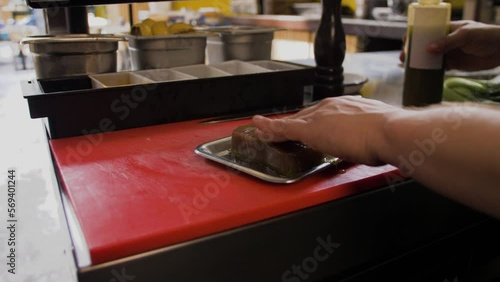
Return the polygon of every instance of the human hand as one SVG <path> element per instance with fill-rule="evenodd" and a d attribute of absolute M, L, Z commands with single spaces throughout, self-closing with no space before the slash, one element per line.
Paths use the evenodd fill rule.
<path fill-rule="evenodd" d="M 256 135 L 263 140 L 277 142 L 288 140 L 300 141 L 310 147 L 351 162 L 362 163 L 370 165 L 380 165 L 384 163 L 380 157 L 383 145 L 383 134 L 386 121 L 390 115 L 395 114 L 405 110 L 378 101 L 354 96 L 343 96 L 323 100 L 317 104 L 288 117 L 280 119 L 271 119 L 260 116 L 255 116 L 252 123 L 257 127 Z"/>
<path fill-rule="evenodd" d="M 456 69 L 468 71 L 472 71 L 492 68 L 497 67 L 500 63 L 500 27 L 495 25 L 490 25 L 478 22 L 470 21 L 456 21 L 451 24 L 450 29 L 450 34 L 428 46 L 428 51 L 434 53 L 441 54 L 445 54 L 445 65 L 447 69 Z"/>
<path fill-rule="evenodd" d="M 446 36 L 428 46 L 428 51 L 432 53 L 445 55 L 445 69 L 455 69 L 467 71 L 472 71 L 488 69 L 496 67 L 500 64 L 500 33 L 500 27 L 495 25 L 490 25 L 473 21 L 455 21 L 450 23 L 450 33 Z M 400 54 L 400 59 L 403 63 L 406 58 L 404 49 Z M 404 40 L 406 43 L 406 35 Z"/>

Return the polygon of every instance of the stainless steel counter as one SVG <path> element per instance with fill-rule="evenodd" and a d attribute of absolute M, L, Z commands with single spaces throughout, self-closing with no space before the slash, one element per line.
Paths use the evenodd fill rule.
<path fill-rule="evenodd" d="M 314 32 L 317 30 L 320 19 L 320 15 L 312 17 L 281 15 L 239 15 L 237 16 L 230 16 L 226 17 L 226 21 L 235 25 L 246 25 L 266 27 L 275 27 L 290 30 Z M 343 18 L 342 20 L 346 34 L 367 37 L 398 40 L 402 39 L 406 31 L 407 26 L 405 22 L 395 22 L 371 20 L 347 18 Z"/>

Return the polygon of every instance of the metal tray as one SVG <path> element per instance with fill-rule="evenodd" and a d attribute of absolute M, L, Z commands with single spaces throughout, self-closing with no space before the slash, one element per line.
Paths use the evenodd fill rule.
<path fill-rule="evenodd" d="M 297 182 L 305 177 L 329 166 L 337 164 L 341 162 L 340 158 L 332 157 L 325 158 L 325 161 L 321 164 L 293 178 L 289 178 L 278 174 L 274 171 L 266 166 L 247 163 L 236 159 L 230 154 L 231 142 L 231 136 L 227 137 L 199 145 L 195 150 L 195 153 L 206 158 L 220 163 L 263 180 L 274 183 L 287 184 Z"/>

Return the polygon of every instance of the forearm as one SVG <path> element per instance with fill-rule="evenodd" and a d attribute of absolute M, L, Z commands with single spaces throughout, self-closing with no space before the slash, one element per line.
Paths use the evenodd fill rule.
<path fill-rule="evenodd" d="M 481 106 L 457 107 L 439 106 L 426 111 L 404 111 L 389 117 L 384 129 L 383 139 L 380 143 L 380 160 L 398 166 L 403 173 L 413 178 L 439 193 L 500 218 L 500 110 Z"/>
<path fill-rule="evenodd" d="M 279 142 L 286 140 L 296 140 L 316 149 L 350 162 L 376 165 L 387 163 L 400 167 L 402 173 L 417 180 L 437 192 L 500 218 L 500 107 L 479 105 L 453 106 L 440 105 L 419 110 L 407 110 L 387 105 L 378 101 L 348 96 L 325 99 L 319 103 L 284 119 L 271 119 L 263 117 L 254 117 L 253 121 L 258 130 L 257 135 L 264 140 Z"/>

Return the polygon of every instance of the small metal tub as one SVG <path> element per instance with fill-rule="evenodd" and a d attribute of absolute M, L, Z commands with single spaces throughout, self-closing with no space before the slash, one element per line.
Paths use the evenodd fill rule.
<path fill-rule="evenodd" d="M 125 35 L 128 41 L 132 70 L 156 69 L 199 64 L 205 63 L 205 51 L 207 42 L 207 38 L 211 34 L 201 33 L 190 33 L 186 34 L 166 35 L 139 36 Z"/>
<path fill-rule="evenodd" d="M 125 39 L 121 36 L 107 35 L 79 34 L 70 34 L 66 35 L 54 35 L 32 36 L 24 38 L 20 44 L 28 44 L 33 57 L 35 71 L 37 79 L 56 78 L 81 75 L 112 72 L 116 72 L 117 68 L 117 56 L 118 42 Z"/>
<path fill-rule="evenodd" d="M 220 34 L 220 37 L 212 37 L 208 38 L 207 49 L 207 60 L 209 64 L 212 64 L 232 60 L 250 61 L 253 60 L 270 60 L 271 58 L 272 43 L 274 36 L 274 32 L 279 29 L 273 28 L 264 28 L 244 26 L 230 26 L 231 27 L 208 28 L 209 31 Z"/>

